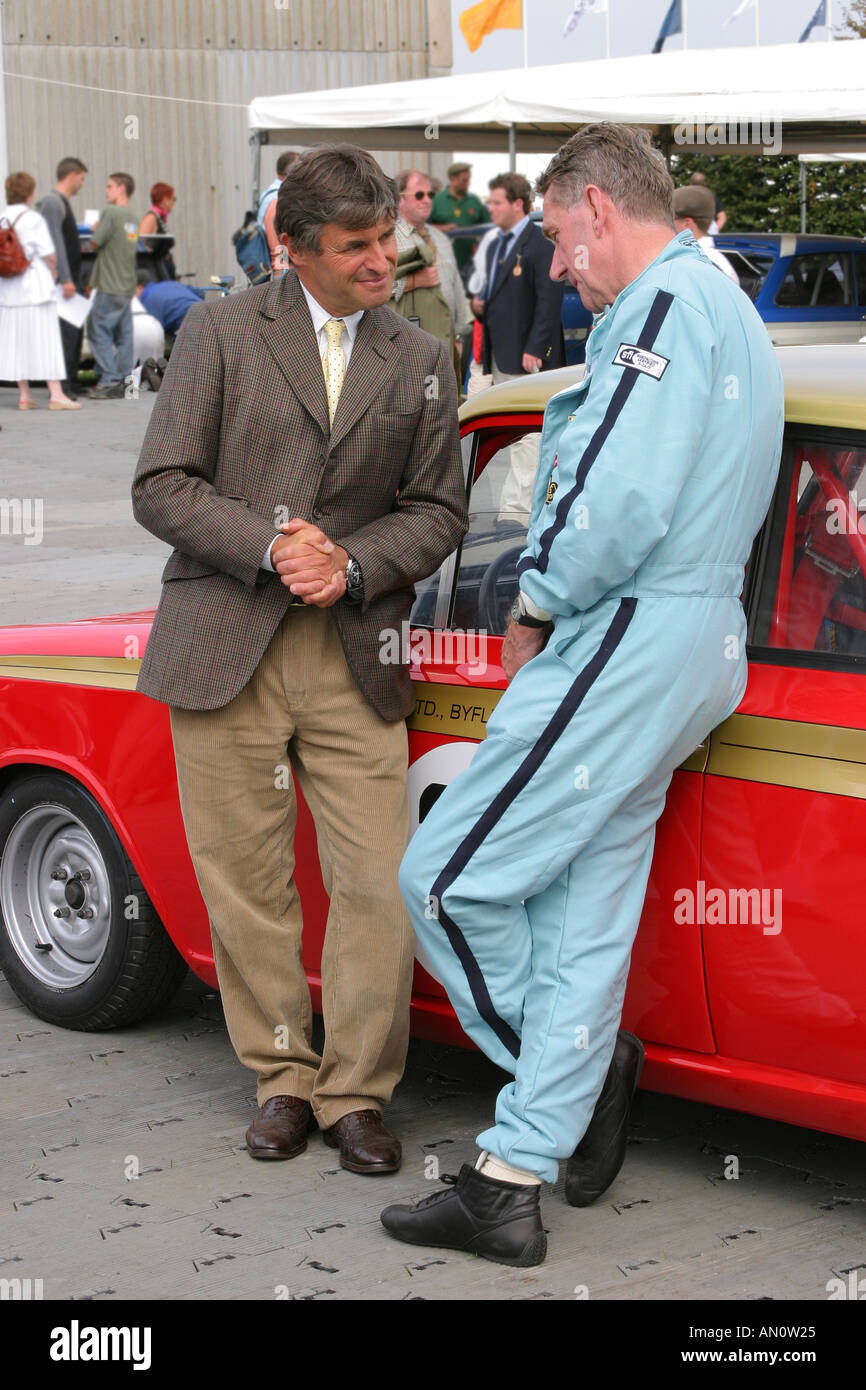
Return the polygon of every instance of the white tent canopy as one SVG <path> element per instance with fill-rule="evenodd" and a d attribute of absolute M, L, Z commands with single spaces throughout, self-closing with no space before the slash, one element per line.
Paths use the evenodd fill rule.
<path fill-rule="evenodd" d="M 248 123 L 256 143 L 309 145 L 333 138 L 336 131 L 371 149 L 389 150 L 425 148 L 425 139 L 476 151 L 554 151 L 575 127 L 601 119 L 648 125 L 670 148 L 707 146 L 706 153 L 812 153 L 866 150 L 866 39 L 838 42 L 686 51 L 473 74 L 259 98 L 248 107 Z"/>
<path fill-rule="evenodd" d="M 866 162 L 866 152 L 854 153 L 855 152 L 844 153 L 835 152 L 829 153 L 799 154 L 800 164 L 837 163 Z"/>

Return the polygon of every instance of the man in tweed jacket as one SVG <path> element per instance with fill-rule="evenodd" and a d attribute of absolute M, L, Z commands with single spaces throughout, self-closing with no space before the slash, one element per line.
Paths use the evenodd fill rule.
<path fill-rule="evenodd" d="M 353 146 L 323 146 L 297 160 L 279 190 L 276 225 L 293 266 L 283 278 L 189 311 L 147 431 L 132 490 L 138 522 L 174 546 L 137 688 L 169 705 L 182 809 L 193 862 L 210 917 L 215 956 L 229 1032 L 240 1060 L 257 1073 L 259 1112 L 246 1134 L 252 1157 L 289 1158 L 302 1151 L 315 1120 L 352 1172 L 394 1172 L 401 1148 L 380 1117 L 405 1064 L 414 942 L 395 880 L 407 833 L 405 716 L 413 705 L 408 669 L 381 661 L 385 637 L 408 617 L 416 581 L 434 572 L 466 532 L 466 506 L 457 428 L 455 382 L 446 347 L 387 309 L 396 260 L 396 191 L 370 156 Z M 322 959 L 322 994 L 327 1038 L 321 1059 L 312 1047 L 310 998 L 301 963 L 301 910 L 293 880 L 296 803 L 290 767 L 313 813 L 330 908 Z"/>

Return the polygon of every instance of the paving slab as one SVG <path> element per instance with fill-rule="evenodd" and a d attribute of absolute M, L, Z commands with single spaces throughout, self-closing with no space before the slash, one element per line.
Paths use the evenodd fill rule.
<path fill-rule="evenodd" d="M 640 1091 L 635 1101 L 626 1164 L 602 1202 L 580 1212 L 564 1204 L 561 1181 L 543 1194 L 543 1212 L 550 1239 L 548 1261 L 535 1271 L 512 1270 L 452 1252 L 407 1247 L 388 1238 L 378 1219 L 382 1205 L 428 1195 L 440 1175 L 475 1159 L 475 1134 L 488 1122 L 503 1075 L 476 1052 L 413 1041 L 406 1073 L 388 1114 L 404 1145 L 404 1166 L 398 1175 L 375 1178 L 345 1172 L 316 1134 L 304 1154 L 288 1163 L 255 1163 L 246 1154 L 242 1136 L 255 1107 L 254 1083 L 234 1057 L 214 993 L 190 975 L 172 1005 L 145 1024 L 104 1034 L 68 1033 L 33 1018 L 0 980 L 0 1274 L 43 1278 L 45 1299 L 106 1300 L 275 1299 L 293 1301 L 397 1300 L 827 1300 L 827 1280 L 866 1266 L 866 1188 L 861 1147 L 851 1141 Z M 723 1177 L 730 1154 L 738 1157 L 739 1177 Z"/>

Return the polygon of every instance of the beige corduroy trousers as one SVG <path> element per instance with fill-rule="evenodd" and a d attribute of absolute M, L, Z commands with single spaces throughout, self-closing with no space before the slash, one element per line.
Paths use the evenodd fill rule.
<path fill-rule="evenodd" d="M 258 1075 L 258 1104 L 280 1093 L 310 1100 L 319 1125 L 325 1129 L 353 1110 L 384 1107 L 402 1074 L 407 1049 L 414 937 L 398 888 L 397 871 L 407 840 L 407 736 L 405 722 L 385 722 L 363 697 L 349 669 L 331 612 L 307 606 L 289 609 L 248 685 L 224 708 L 200 711 L 171 708 L 170 714 L 184 824 L 197 878 L 209 913 L 217 972 L 230 1038 L 240 1060 Z M 321 1059 L 311 1046 L 311 1001 L 301 959 L 302 911 L 293 876 L 296 802 L 292 770 L 315 820 L 323 878 L 331 899 L 321 965 L 326 1041 Z"/>

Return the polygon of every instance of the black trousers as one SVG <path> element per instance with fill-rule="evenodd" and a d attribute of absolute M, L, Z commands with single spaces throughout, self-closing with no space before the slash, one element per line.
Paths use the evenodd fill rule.
<path fill-rule="evenodd" d="M 61 317 L 60 326 L 62 343 L 66 369 L 65 380 L 67 384 L 74 384 L 79 369 L 83 334 L 83 328 L 76 328 Z"/>

